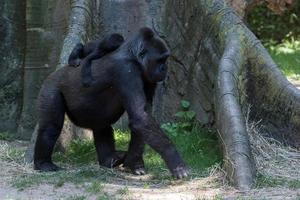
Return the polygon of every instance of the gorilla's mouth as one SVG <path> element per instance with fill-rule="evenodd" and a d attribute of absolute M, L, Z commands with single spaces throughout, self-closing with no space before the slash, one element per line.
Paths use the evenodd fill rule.
<path fill-rule="evenodd" d="M 163 81 L 166 77 L 167 72 L 166 74 L 166 72 L 163 73 L 155 74 L 150 77 L 151 78 L 151 82 L 159 82 Z"/>

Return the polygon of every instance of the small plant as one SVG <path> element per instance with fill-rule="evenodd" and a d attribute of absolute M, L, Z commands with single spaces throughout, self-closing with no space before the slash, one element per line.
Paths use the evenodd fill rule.
<path fill-rule="evenodd" d="M 13 139 L 12 134 L 10 134 L 7 132 L 1 132 L 0 135 L 0 140 L 12 141 L 11 140 Z"/>
<path fill-rule="evenodd" d="M 188 101 L 184 100 L 182 100 L 180 104 L 181 106 L 181 110 L 175 114 L 177 121 L 176 123 L 171 123 L 173 122 L 166 123 L 161 126 L 165 131 L 174 136 L 176 136 L 181 133 L 187 134 L 187 133 L 191 132 L 193 128 L 195 125 L 195 118 L 196 114 L 195 112 L 190 110 L 190 104 Z"/>
<path fill-rule="evenodd" d="M 68 161 L 73 164 L 82 164 L 93 163 L 97 162 L 96 152 L 93 140 L 85 139 L 84 140 L 80 139 L 76 139 L 71 142 L 66 151 L 64 154 L 60 153 L 59 152 L 54 155 L 55 160 L 63 162 Z"/>

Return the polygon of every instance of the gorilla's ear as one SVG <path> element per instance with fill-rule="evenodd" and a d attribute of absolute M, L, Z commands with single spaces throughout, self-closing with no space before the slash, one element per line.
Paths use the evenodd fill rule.
<path fill-rule="evenodd" d="M 147 27 L 143 27 L 145 28 L 141 28 L 139 32 L 140 32 L 140 34 L 144 39 L 148 40 L 154 37 L 154 33 L 152 29 Z"/>

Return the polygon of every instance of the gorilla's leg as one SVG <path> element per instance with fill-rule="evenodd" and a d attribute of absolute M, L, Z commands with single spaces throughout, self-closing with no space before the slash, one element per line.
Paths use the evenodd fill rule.
<path fill-rule="evenodd" d="M 115 167 L 123 163 L 125 158 L 126 153 L 121 151 L 116 152 L 115 147 L 115 145 L 113 133 L 113 130 L 111 126 L 98 130 L 93 130 L 94 140 L 98 157 L 99 164 L 106 167 L 110 168 Z"/>
<path fill-rule="evenodd" d="M 74 48 L 71 53 L 69 57 L 68 62 L 69 66 L 78 67 L 80 65 L 81 59 L 82 58 L 84 57 L 83 53 L 84 49 L 84 45 L 82 43 L 78 43 Z"/>
<path fill-rule="evenodd" d="M 52 161 L 51 157 L 53 150 L 55 144 L 60 134 L 63 125 L 64 119 L 65 110 L 64 101 L 62 95 L 57 91 L 51 90 L 51 87 L 47 88 L 47 87 L 41 92 L 40 99 L 40 103 L 38 108 L 39 110 L 39 125 L 38 134 L 35 146 L 34 161 L 34 167 L 36 170 L 47 171 L 55 171 L 59 169 L 59 167 L 55 165 Z"/>
<path fill-rule="evenodd" d="M 144 148 L 145 144 L 141 136 L 132 131 L 131 134 L 131 138 L 128 151 L 126 158 L 124 162 L 124 166 L 130 168 L 133 174 L 139 175 L 143 175 L 147 172 L 145 172 L 143 157 Z"/>

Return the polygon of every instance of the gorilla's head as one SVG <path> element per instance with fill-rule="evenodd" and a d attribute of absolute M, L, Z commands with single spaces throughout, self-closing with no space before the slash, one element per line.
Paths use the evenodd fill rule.
<path fill-rule="evenodd" d="M 136 37 L 136 46 L 134 53 L 138 63 L 141 65 L 143 72 L 144 77 L 150 82 L 155 83 L 164 80 L 166 76 L 167 72 L 167 66 L 166 62 L 169 56 L 170 56 L 170 52 L 167 46 L 163 40 L 152 31 L 152 29 L 146 27 L 140 29 Z"/>

